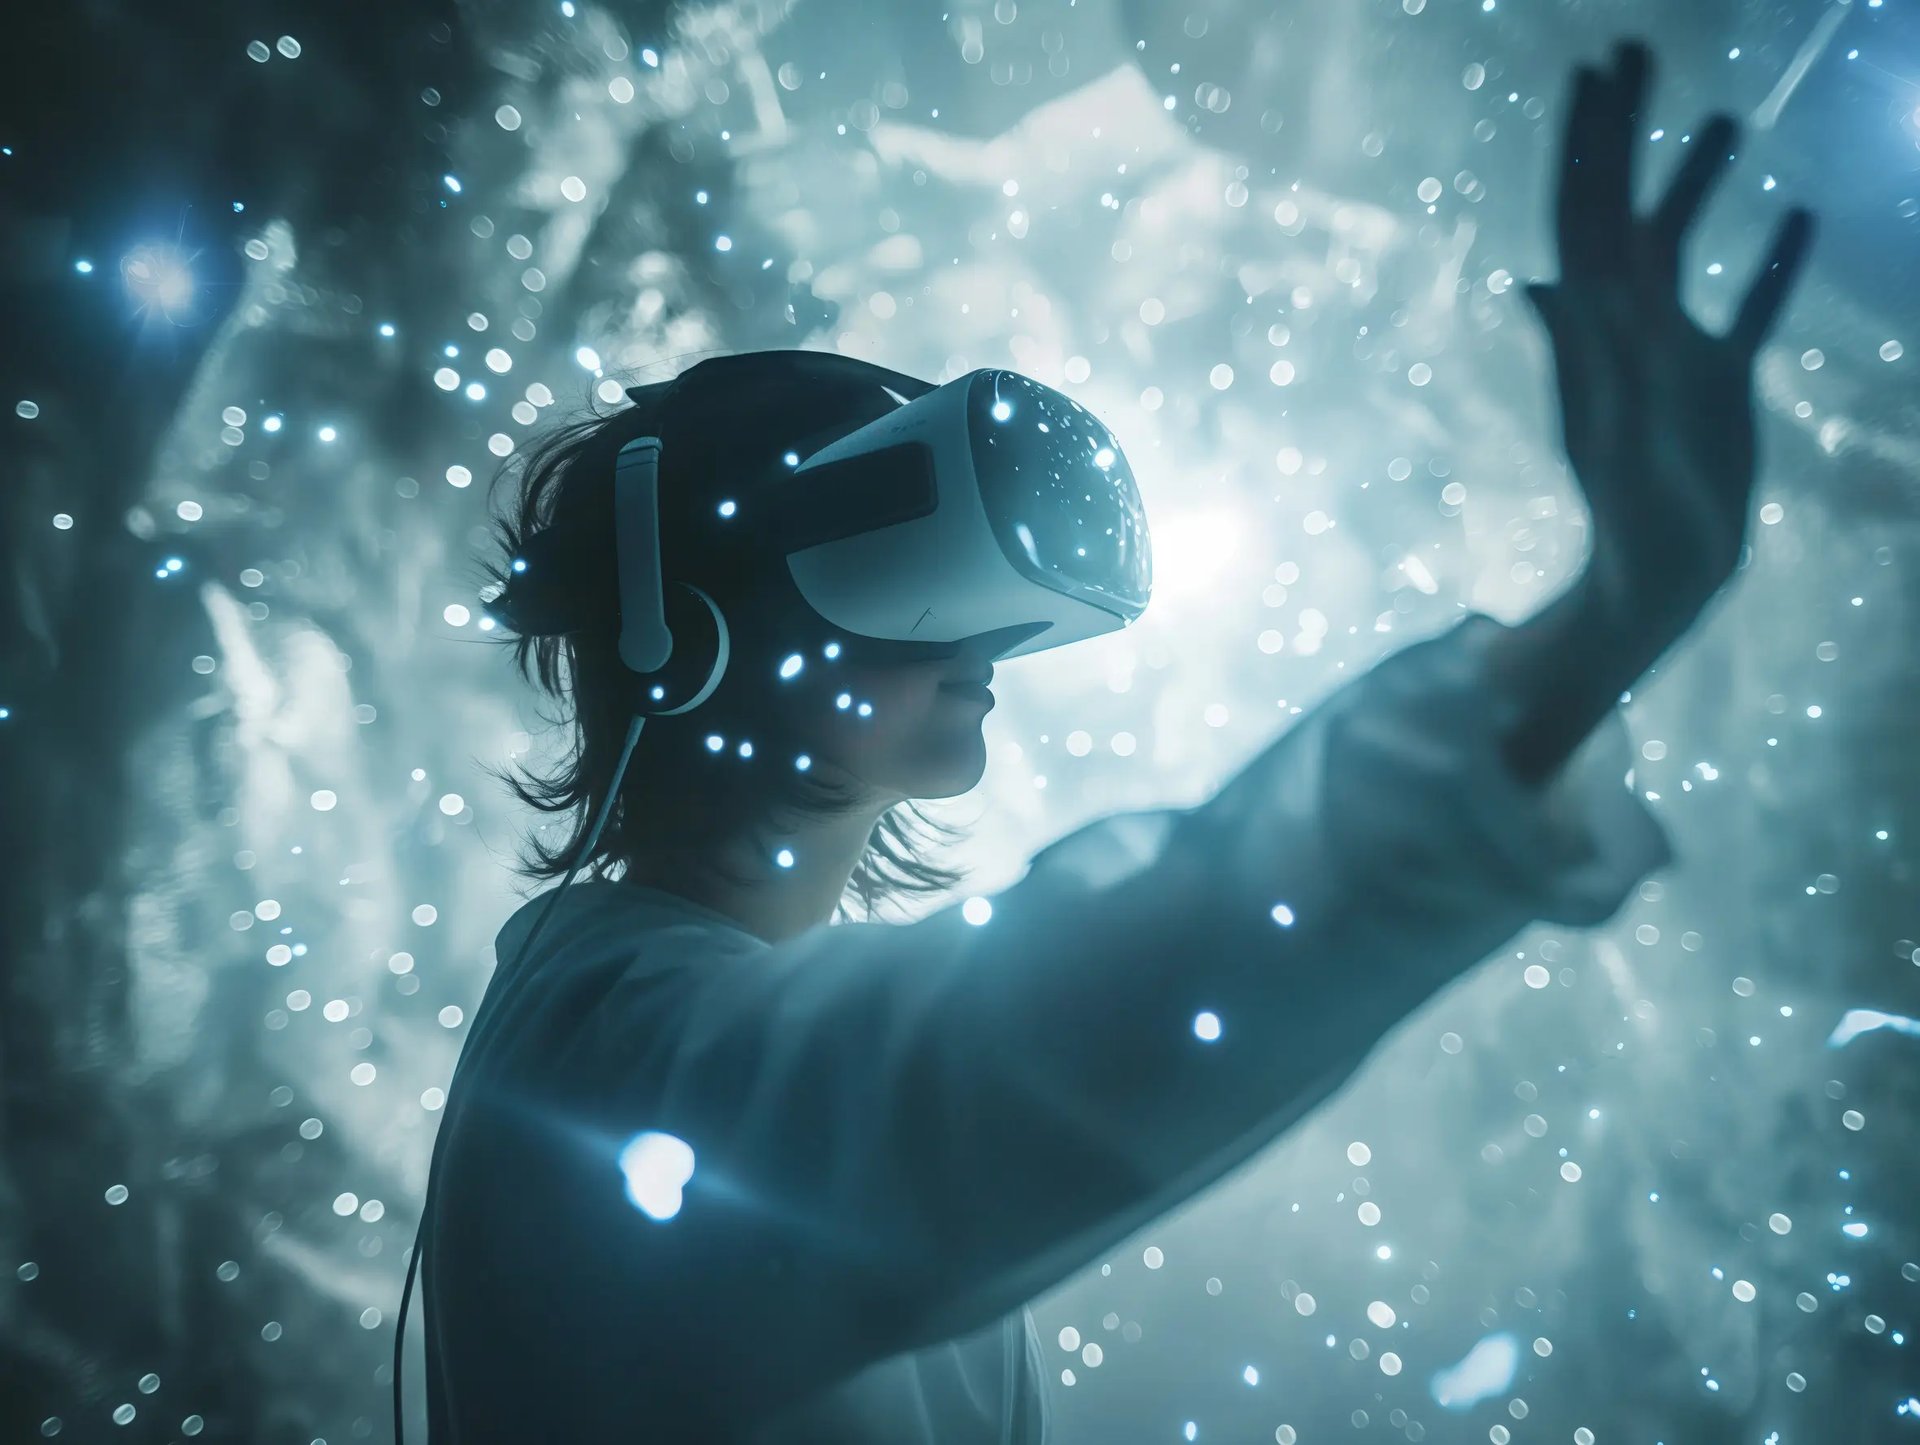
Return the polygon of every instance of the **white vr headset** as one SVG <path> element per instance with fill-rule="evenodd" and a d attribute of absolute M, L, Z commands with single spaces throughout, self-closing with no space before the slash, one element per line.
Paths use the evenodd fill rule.
<path fill-rule="evenodd" d="M 1091 413 L 1060 392 L 1012 371 L 980 368 L 907 401 L 889 386 L 896 408 L 813 451 L 784 453 L 792 475 L 761 497 L 757 536 L 784 558 L 800 595 L 828 623 L 860 638 L 940 644 L 991 633 L 1004 634 L 998 659 L 1045 650 L 1123 628 L 1144 612 L 1151 590 L 1151 551 L 1146 518 L 1132 471 L 1111 433 Z M 662 440 L 648 435 L 625 444 L 616 463 L 615 495 L 621 617 L 620 656 L 633 672 L 647 676 L 665 668 L 674 648 L 660 548 L 659 476 Z M 652 715 L 672 715 L 700 705 L 719 680 L 712 675 L 689 695 L 684 675 L 656 686 Z M 711 612 L 714 629 L 725 638 L 721 610 L 701 588 L 682 582 Z"/>

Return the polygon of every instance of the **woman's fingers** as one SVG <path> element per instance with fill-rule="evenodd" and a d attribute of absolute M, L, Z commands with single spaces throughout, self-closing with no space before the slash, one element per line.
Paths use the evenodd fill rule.
<path fill-rule="evenodd" d="M 1789 214 L 1779 227 L 1763 268 L 1744 299 L 1728 337 L 1749 358 L 1756 352 L 1770 329 L 1810 249 L 1814 227 L 1811 212 L 1797 208 Z"/>
<path fill-rule="evenodd" d="M 1620 273 L 1627 257 L 1633 216 L 1632 162 L 1635 138 L 1651 65 L 1651 57 L 1645 46 L 1627 41 L 1616 48 L 1613 71 L 1603 79 L 1601 108 L 1589 158 L 1594 213 L 1588 222 L 1596 231 L 1596 244 L 1601 247 L 1610 270 Z"/>
<path fill-rule="evenodd" d="M 1738 138 L 1738 126 L 1729 116 L 1715 115 L 1701 128 L 1648 226 L 1650 259 L 1665 280 L 1677 276 L 1680 253 L 1686 232 L 1696 218 L 1708 194 L 1731 161 L 1731 151 Z"/>
<path fill-rule="evenodd" d="M 1569 279 L 1585 278 L 1600 273 L 1607 257 L 1594 223 L 1597 199 L 1592 162 L 1605 107 L 1604 83 L 1599 73 L 1584 65 L 1576 70 L 1572 99 L 1564 135 L 1558 197 L 1558 245 L 1562 277 Z"/>

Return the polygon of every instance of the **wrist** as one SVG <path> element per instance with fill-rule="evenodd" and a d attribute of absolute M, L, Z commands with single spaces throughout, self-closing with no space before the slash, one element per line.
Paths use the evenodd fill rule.
<path fill-rule="evenodd" d="M 1630 554 L 1614 544 L 1597 544 L 1576 581 L 1582 608 L 1592 625 L 1625 636 L 1657 637 L 1653 658 L 1684 631 L 1726 580 L 1720 574 L 1701 568 L 1697 554 L 1666 557 Z"/>
<path fill-rule="evenodd" d="M 1503 755 L 1521 781 L 1537 785 L 1557 771 L 1667 645 L 1638 609 L 1602 576 L 1588 570 L 1543 609 L 1508 631 L 1495 652 L 1493 681 L 1509 702 L 1509 722 L 1501 740 Z"/>

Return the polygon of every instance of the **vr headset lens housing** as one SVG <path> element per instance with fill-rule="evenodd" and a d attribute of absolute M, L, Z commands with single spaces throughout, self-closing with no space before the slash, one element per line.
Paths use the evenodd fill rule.
<path fill-rule="evenodd" d="M 1049 649 L 1125 627 L 1143 612 L 1151 591 L 1151 552 L 1145 513 L 1133 474 L 1111 433 L 1090 413 L 1059 391 L 1011 371 L 982 368 L 941 386 L 821 448 L 797 467 L 778 524 L 791 574 L 804 599 L 828 622 L 865 638 L 938 644 L 995 632 L 998 659 Z"/>
<path fill-rule="evenodd" d="M 986 518 L 1008 559 L 1034 583 L 1103 600 L 1126 623 L 1145 609 L 1151 590 L 1151 561 L 1145 513 L 1132 471 L 1110 431 L 1089 412 L 1057 390 L 1009 370 L 976 372 L 967 396 L 967 430 Z"/>

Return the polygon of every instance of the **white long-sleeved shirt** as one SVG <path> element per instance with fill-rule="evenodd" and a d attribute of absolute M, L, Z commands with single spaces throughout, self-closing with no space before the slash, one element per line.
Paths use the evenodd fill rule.
<path fill-rule="evenodd" d="M 1616 712 L 1544 789 L 1522 786 L 1497 751 L 1517 705 L 1487 667 L 1497 621 L 1471 614 L 1454 628 L 1385 659 L 1302 717 L 1201 806 L 1112 814 L 1046 847 L 976 927 L 954 905 L 910 925 L 824 925 L 773 947 L 700 905 L 627 883 L 575 883 L 528 957 L 512 964 L 548 896 L 526 903 L 499 932 L 499 958 L 449 1099 L 422 1271 L 433 1445 L 500 1440 L 749 1442 L 753 1445 L 1038 1445 L 1046 1428 L 1038 1344 L 1024 1306 L 1245 1162 L 1338 1088 L 1394 1024 L 1533 920 L 1598 925 L 1671 853 L 1663 829 L 1625 785 L 1631 754 Z M 674 1210 L 652 1181 L 638 1209 L 619 1161 L 628 1142 L 648 1131 L 683 1140 L 695 1158 Z"/>

